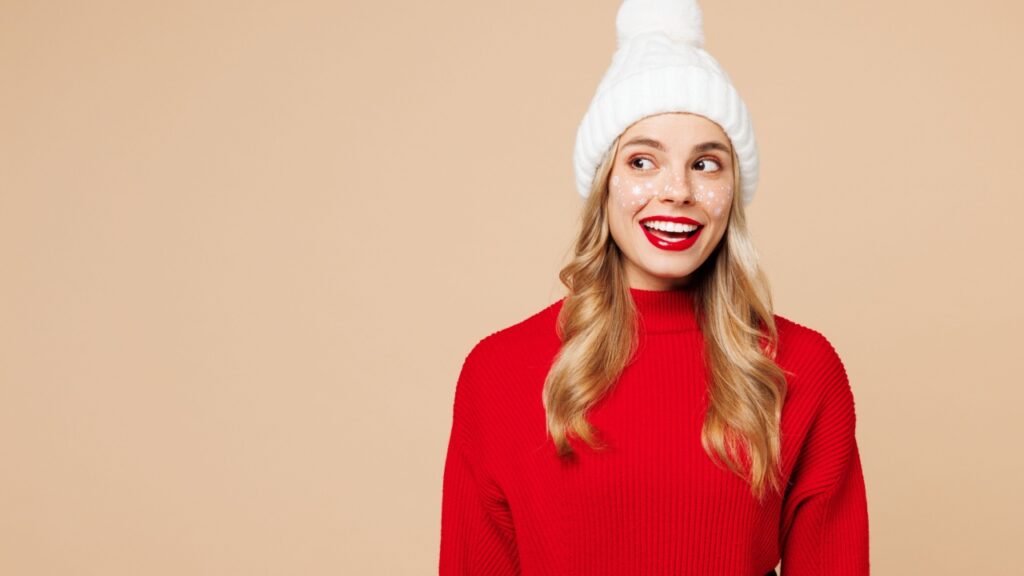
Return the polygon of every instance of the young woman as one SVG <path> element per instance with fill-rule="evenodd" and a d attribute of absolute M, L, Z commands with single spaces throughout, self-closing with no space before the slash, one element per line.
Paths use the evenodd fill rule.
<path fill-rule="evenodd" d="M 702 47 L 701 12 L 693 0 L 625 0 L 617 16 L 618 49 L 578 132 L 574 159 L 579 192 L 586 198 L 574 258 L 559 274 L 569 294 L 525 320 L 483 338 L 467 355 L 457 384 L 443 486 L 440 574 L 611 575 L 655 574 L 753 576 L 771 575 L 781 559 L 782 576 L 869 574 L 867 503 L 855 431 L 854 399 L 842 361 L 823 334 L 774 313 L 769 287 L 750 239 L 744 209 L 753 197 L 757 175 L 757 151 L 747 110 L 721 68 Z"/>

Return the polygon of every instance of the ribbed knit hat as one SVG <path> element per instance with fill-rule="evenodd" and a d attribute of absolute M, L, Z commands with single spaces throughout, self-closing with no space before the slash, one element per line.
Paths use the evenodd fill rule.
<path fill-rule="evenodd" d="M 688 112 L 701 115 L 717 123 L 730 138 L 738 159 L 741 183 L 741 201 L 746 206 L 753 198 L 758 178 L 758 154 L 752 123 L 745 105 L 725 72 L 714 58 L 703 49 L 704 41 L 702 11 L 695 0 L 624 0 L 616 15 L 617 49 L 578 128 L 574 153 L 574 170 L 579 193 L 586 199 L 597 168 L 610 150 L 611 143 L 632 124 L 647 116 L 668 112 Z"/>

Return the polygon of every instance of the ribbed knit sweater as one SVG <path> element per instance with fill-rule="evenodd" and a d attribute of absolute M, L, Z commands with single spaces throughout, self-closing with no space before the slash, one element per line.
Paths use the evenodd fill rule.
<path fill-rule="evenodd" d="M 633 362 L 587 416 L 609 448 L 600 452 L 571 437 L 576 459 L 560 460 L 546 431 L 542 394 L 545 378 L 561 345 L 555 327 L 562 299 L 518 323 L 484 337 L 467 354 L 455 388 L 452 425 L 444 469 L 440 542 L 440 575 L 653 575 L 764 576 L 781 561 L 781 576 L 860 576 L 869 574 L 868 516 L 864 481 L 855 433 L 854 399 L 844 366 L 830 342 L 821 333 L 775 314 L 780 339 L 776 362 L 787 371 L 788 390 L 781 416 L 782 461 L 786 490 L 758 503 L 744 479 L 714 464 L 701 446 L 700 433 L 708 398 L 703 337 L 689 291 L 652 291 L 629 288 L 640 317 L 640 347 Z"/>

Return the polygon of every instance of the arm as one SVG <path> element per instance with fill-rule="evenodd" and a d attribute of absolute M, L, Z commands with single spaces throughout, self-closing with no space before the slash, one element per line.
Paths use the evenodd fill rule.
<path fill-rule="evenodd" d="M 456 389 L 452 426 L 444 470 L 443 483 L 439 574 L 443 576 L 508 575 L 519 575 L 518 554 L 510 512 L 499 490 L 481 476 L 470 439 L 474 437 L 469 416 L 473 413 L 471 397 L 475 387 L 483 384 L 477 380 L 475 349 L 464 362 Z"/>
<path fill-rule="evenodd" d="M 858 446 L 855 435 L 856 421 L 853 396 L 845 370 L 836 352 L 826 340 L 820 360 L 813 373 L 823 386 L 822 397 L 797 462 L 783 508 L 783 526 L 780 532 L 782 556 L 781 576 L 865 576 L 869 574 L 868 516 L 865 487 Z"/>

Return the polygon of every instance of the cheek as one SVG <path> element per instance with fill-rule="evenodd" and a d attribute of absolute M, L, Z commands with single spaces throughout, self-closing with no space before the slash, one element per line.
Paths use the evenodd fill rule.
<path fill-rule="evenodd" d="M 611 201 L 619 208 L 628 212 L 635 212 L 648 203 L 655 193 L 654 186 L 650 181 L 642 182 L 615 174 L 609 181 Z"/>
<path fill-rule="evenodd" d="M 696 201 L 704 206 L 707 212 L 711 214 L 715 217 L 720 217 L 727 212 L 732 201 L 733 195 L 733 186 L 729 183 L 717 183 L 701 182 L 697 184 L 694 195 Z"/>

